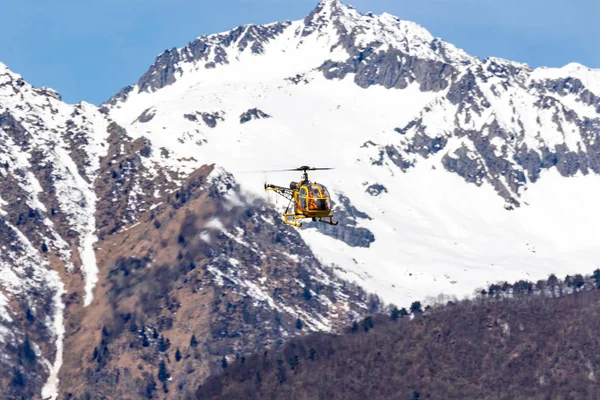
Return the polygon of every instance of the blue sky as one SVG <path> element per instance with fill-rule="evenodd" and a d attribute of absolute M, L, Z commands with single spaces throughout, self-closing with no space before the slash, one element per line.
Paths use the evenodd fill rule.
<path fill-rule="evenodd" d="M 168 0 L 3 0 L 1 8 L 3 17 L 0 29 L 0 60 L 35 86 L 50 86 L 61 93 L 65 101 L 72 103 L 82 100 L 99 104 L 128 84 L 133 83 L 146 71 L 158 54 L 168 48 L 180 47 L 202 34 L 220 32 L 245 23 L 264 23 L 289 19 L 301 19 L 316 6 L 318 0 L 220 0 L 214 1 Z M 561 66 L 571 62 L 578 62 L 593 68 L 600 68 L 600 48 L 597 27 L 600 11 L 600 0 L 348 0 L 360 11 L 387 12 L 422 25 L 434 35 L 452 43 L 479 57 L 496 56 L 527 63 L 532 66 Z"/>

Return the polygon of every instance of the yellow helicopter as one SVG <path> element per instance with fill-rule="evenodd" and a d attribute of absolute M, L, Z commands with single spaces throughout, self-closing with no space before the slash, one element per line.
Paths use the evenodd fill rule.
<path fill-rule="evenodd" d="M 331 212 L 331 200 L 330 195 L 327 189 L 324 185 L 309 181 L 308 175 L 308 171 L 329 170 L 333 168 L 316 168 L 305 166 L 293 169 L 281 170 L 272 172 L 302 171 L 302 174 L 300 182 L 291 182 L 289 188 L 279 186 L 265 183 L 264 187 L 267 192 L 272 191 L 290 201 L 286 210 L 283 215 L 283 222 L 288 225 L 298 227 L 302 226 L 301 220 L 306 219 L 312 219 L 313 223 L 317 221 L 331 225 L 338 225 L 338 222 L 333 222 L 333 216 Z M 289 212 L 290 206 L 294 202 L 294 209 L 293 213 Z"/>

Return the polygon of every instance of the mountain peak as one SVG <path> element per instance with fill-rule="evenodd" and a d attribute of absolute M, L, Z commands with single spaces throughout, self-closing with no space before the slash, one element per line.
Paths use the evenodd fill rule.
<path fill-rule="evenodd" d="M 344 5 L 338 0 L 320 0 L 316 8 L 321 10 L 326 9 L 334 9 L 342 7 L 348 7 Z"/>
<path fill-rule="evenodd" d="M 305 24 L 308 28 L 307 33 L 312 32 L 310 28 L 317 29 L 321 28 L 330 22 L 345 17 L 349 17 L 355 19 L 360 17 L 360 14 L 354 10 L 351 6 L 347 6 L 343 4 L 338 0 L 321 0 L 316 7 L 304 20 Z"/>

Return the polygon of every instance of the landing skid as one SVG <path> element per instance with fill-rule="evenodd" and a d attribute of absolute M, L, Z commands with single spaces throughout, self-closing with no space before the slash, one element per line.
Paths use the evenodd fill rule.
<path fill-rule="evenodd" d="M 287 225 L 294 226 L 299 228 L 303 225 L 300 221 L 303 219 L 311 218 L 316 223 L 316 218 L 303 215 L 293 214 L 283 214 L 283 222 Z M 337 226 L 340 222 L 334 222 L 332 216 L 327 217 L 319 217 L 318 221 L 322 223 L 328 224 L 333 226 Z"/>
<path fill-rule="evenodd" d="M 320 222 L 334 226 L 336 226 L 340 223 L 338 222 L 334 222 L 332 216 L 328 217 L 324 217 L 330 221 L 324 221 L 323 218 L 319 218 L 319 222 Z"/>
<path fill-rule="evenodd" d="M 290 214 L 284 214 L 283 217 L 283 222 L 287 225 L 298 227 L 298 228 L 302 226 L 302 224 L 297 221 L 306 218 L 302 215 Z M 289 218 L 293 218 L 293 221 L 290 221 Z"/>

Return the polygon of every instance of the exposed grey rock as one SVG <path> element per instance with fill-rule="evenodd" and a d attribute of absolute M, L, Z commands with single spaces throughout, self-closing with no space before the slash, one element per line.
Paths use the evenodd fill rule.
<path fill-rule="evenodd" d="M 201 113 L 202 118 L 206 125 L 210 126 L 209 127 L 213 128 L 217 126 L 217 121 L 223 121 L 222 113 L 218 112 L 214 113 Z"/>
<path fill-rule="evenodd" d="M 405 132 L 414 127 L 417 133 L 412 138 L 409 144 L 404 149 L 405 152 L 411 154 L 417 154 L 425 158 L 429 157 L 430 155 L 435 154 L 444 149 L 448 141 L 446 137 L 442 136 L 434 137 L 430 137 L 425 133 L 425 129 L 421 125 L 422 121 L 413 121 L 407 125 L 407 127 L 399 131 L 396 129 L 397 132 Z"/>
<path fill-rule="evenodd" d="M 0 115 L 0 129 L 7 133 L 17 145 L 23 148 L 28 147 L 32 138 L 31 133 L 26 130 L 19 121 L 15 119 L 11 113 L 6 111 Z"/>
<path fill-rule="evenodd" d="M 485 179 L 485 168 L 482 161 L 472 155 L 467 148 L 463 146 L 455 151 L 452 155 L 447 154 L 443 157 L 442 162 L 445 168 L 449 171 L 454 172 L 461 176 L 468 182 L 474 183 L 479 186 L 481 186 Z"/>
<path fill-rule="evenodd" d="M 209 69 L 214 68 L 219 65 L 227 64 L 231 61 L 227 57 L 226 49 L 237 43 L 238 50 L 243 51 L 249 48 L 253 54 L 262 54 L 267 43 L 282 33 L 292 22 L 287 21 L 263 26 L 255 25 L 247 25 L 236 28 L 227 33 L 202 36 L 180 49 L 173 48 L 165 51 L 159 55 L 154 63 L 150 68 L 137 82 L 139 92 L 154 91 L 174 83 L 177 79 L 179 74 L 183 73 L 183 65 L 203 62 L 204 68 Z M 126 92 L 110 100 L 110 104 L 126 97 Z"/>
<path fill-rule="evenodd" d="M 374 184 L 369 186 L 366 190 L 366 192 L 373 196 L 378 196 L 382 193 L 388 193 L 388 191 L 386 187 L 380 184 Z"/>
<path fill-rule="evenodd" d="M 543 93 L 557 94 L 561 96 L 575 95 L 583 104 L 595 107 L 596 112 L 600 114 L 600 94 L 595 94 L 588 90 L 579 79 L 568 77 L 570 78 L 541 81 L 533 81 L 529 86 L 530 89 L 535 89 Z"/>
<path fill-rule="evenodd" d="M 490 105 L 478 86 L 476 75 L 471 71 L 468 72 L 457 81 L 451 84 L 446 98 L 453 104 L 459 104 L 459 113 L 463 110 L 466 104 L 469 104 L 478 115 L 481 115 L 482 108 L 479 105 L 489 109 Z"/>
<path fill-rule="evenodd" d="M 365 213 L 358 210 L 354 207 L 346 196 L 338 194 L 339 206 L 332 200 L 332 206 L 334 218 L 340 224 L 333 226 L 317 222 L 309 224 L 305 224 L 302 228 L 315 228 L 322 233 L 344 242 L 352 247 L 361 247 L 368 248 L 375 241 L 375 237 L 373 233 L 364 227 L 358 227 L 357 219 L 371 220 L 371 217 Z"/>
<path fill-rule="evenodd" d="M 146 123 L 150 121 L 154 118 L 156 111 L 154 108 L 149 108 L 145 110 L 140 115 L 135 121 L 135 122 Z"/>
<path fill-rule="evenodd" d="M 395 128 L 394 131 L 396 131 L 398 133 L 403 135 L 407 133 L 407 131 L 416 126 L 420 121 L 421 120 L 412 120 L 403 128 Z"/>
<path fill-rule="evenodd" d="M 198 111 L 193 114 L 184 114 L 184 118 L 185 118 L 193 122 L 199 122 L 198 117 L 200 117 L 205 124 L 211 128 L 216 128 L 218 121 L 224 121 L 224 114 L 222 111 L 214 112 L 198 112 Z"/>
<path fill-rule="evenodd" d="M 517 149 L 516 153 L 514 157 L 515 161 L 527 171 L 528 175 L 528 179 L 534 184 L 538 179 L 543 166 L 541 157 L 539 153 L 532 149 L 528 149 L 526 145 L 523 145 L 521 148 Z"/>
<path fill-rule="evenodd" d="M 296 76 L 287 78 L 285 80 L 297 85 L 301 83 L 308 84 L 310 81 L 306 78 L 305 74 L 297 74 Z"/>
<path fill-rule="evenodd" d="M 38 89 L 34 89 L 36 92 L 44 96 L 50 97 L 60 101 L 61 99 L 62 101 L 62 96 L 55 90 L 51 88 L 45 86 Z"/>
<path fill-rule="evenodd" d="M 414 163 L 405 159 L 404 157 L 398 150 L 395 146 L 387 145 L 384 149 L 387 156 L 393 163 L 404 171 L 405 171 L 409 168 L 414 166 Z M 383 152 L 378 160 L 372 163 L 374 165 L 382 165 L 383 159 L 382 161 Z"/>
<path fill-rule="evenodd" d="M 193 122 L 197 122 L 198 120 L 197 115 L 195 114 L 184 114 L 183 117 Z"/>
<path fill-rule="evenodd" d="M 175 48 L 166 51 L 157 57 L 156 61 L 144 75 L 139 80 L 137 84 L 140 92 L 147 91 L 151 91 L 162 88 L 175 82 L 176 80 L 175 73 L 181 73 L 181 67 L 178 65 L 181 60 L 179 51 Z"/>
<path fill-rule="evenodd" d="M 260 110 L 256 108 L 247 111 L 240 115 L 240 123 L 243 124 L 248 122 L 254 119 L 262 119 L 271 118 L 271 116 Z"/>
<path fill-rule="evenodd" d="M 336 17 L 339 17 L 341 13 L 341 9 L 342 5 L 337 1 L 320 2 L 309 14 L 304 20 L 304 27 L 302 32 L 302 36 L 305 37 L 315 32 L 317 32 L 331 22 L 331 21 L 324 17 L 323 13 L 326 7 L 330 9 L 333 22 L 340 31 L 344 27 L 338 22 Z"/>
<path fill-rule="evenodd" d="M 113 96 L 108 100 L 101 105 L 105 107 L 108 106 L 114 106 L 118 103 L 127 101 L 130 92 L 131 93 L 134 89 L 135 85 L 128 85 L 120 90 L 117 94 Z"/>
<path fill-rule="evenodd" d="M 451 65 L 436 61 L 419 59 L 405 54 L 399 50 L 391 48 L 386 50 L 377 51 L 372 47 L 362 50 L 357 50 L 350 59 L 344 62 L 328 60 L 319 68 L 327 79 L 342 79 L 349 74 L 355 74 L 354 80 L 356 84 L 364 88 L 374 85 L 379 85 L 388 88 L 404 89 L 411 83 L 416 81 L 420 85 L 420 89 L 424 91 L 439 91 L 448 87 L 449 79 L 455 72 Z"/>

